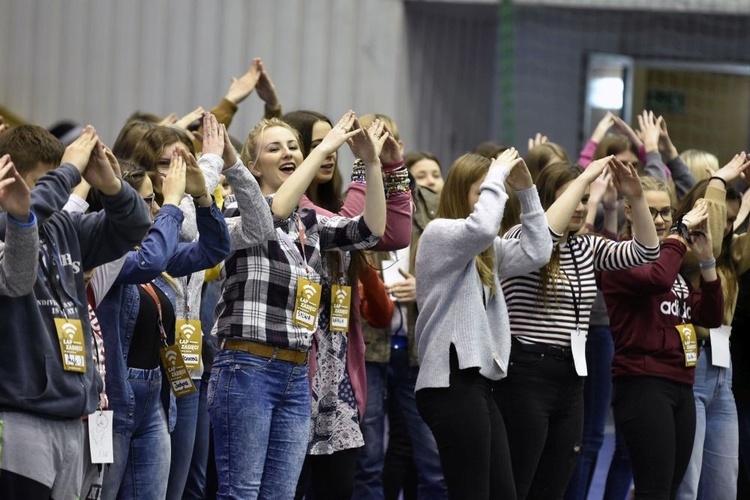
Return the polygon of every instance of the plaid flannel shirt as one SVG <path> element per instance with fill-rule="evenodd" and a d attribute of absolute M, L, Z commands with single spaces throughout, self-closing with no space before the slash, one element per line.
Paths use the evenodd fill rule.
<path fill-rule="evenodd" d="M 309 272 L 300 264 L 297 256 L 275 232 L 268 240 L 258 245 L 238 249 L 228 257 L 225 264 L 227 277 L 222 296 L 217 307 L 218 318 L 213 332 L 220 338 L 240 338 L 293 350 L 308 351 L 311 345 L 313 331 L 294 324 L 292 318 L 295 303 L 298 278 L 302 277 L 319 284 L 323 270 L 321 251 L 334 250 L 357 250 L 369 248 L 376 244 L 379 238 L 371 233 L 362 216 L 351 218 L 322 216 L 310 209 L 297 209 L 304 228 L 305 238 L 305 251 Z M 286 232 L 293 243 L 300 251 L 300 237 L 294 213 L 288 219 L 274 221 L 275 226 Z M 237 216 L 238 208 L 229 208 L 226 213 L 227 217 Z"/>

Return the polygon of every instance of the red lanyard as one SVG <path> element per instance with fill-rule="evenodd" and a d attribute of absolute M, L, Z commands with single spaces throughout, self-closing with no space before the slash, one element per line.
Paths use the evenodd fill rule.
<path fill-rule="evenodd" d="M 162 341 L 167 348 L 168 346 L 167 337 L 164 328 L 163 323 L 163 319 L 161 303 L 158 296 L 151 283 L 146 284 L 139 285 L 149 294 L 156 304 L 159 318 L 158 321 L 158 325 Z"/>

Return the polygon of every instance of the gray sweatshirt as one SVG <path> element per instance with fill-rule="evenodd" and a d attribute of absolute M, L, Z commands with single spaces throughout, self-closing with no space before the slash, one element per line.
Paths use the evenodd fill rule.
<path fill-rule="evenodd" d="M 38 265 L 39 243 L 38 230 L 36 222 L 36 218 L 32 212 L 28 223 L 20 223 L 7 214 L 7 225 L 5 241 L 0 241 L 0 296 L 19 297 L 30 293 L 36 281 Z"/>
<path fill-rule="evenodd" d="M 420 313 L 417 320 L 416 331 L 420 367 L 415 390 L 433 387 L 448 387 L 450 371 L 449 360 L 450 344 L 455 345 L 460 369 L 479 367 L 481 375 L 492 380 L 498 380 L 506 376 L 511 345 L 508 314 L 499 279 L 530 273 L 548 263 L 552 250 L 552 242 L 547 222 L 535 186 L 516 193 L 521 203 L 523 234 L 519 240 L 506 240 L 498 237 L 505 204 L 508 198 L 503 184 L 508 173 L 504 168 L 492 167 L 480 188 L 480 195 L 472 214 L 464 219 L 436 219 L 428 224 L 421 238 L 416 258 L 417 303 Z M 476 256 L 492 245 L 495 253 L 495 281 L 496 295 L 492 296 L 482 283 L 476 267 Z"/>

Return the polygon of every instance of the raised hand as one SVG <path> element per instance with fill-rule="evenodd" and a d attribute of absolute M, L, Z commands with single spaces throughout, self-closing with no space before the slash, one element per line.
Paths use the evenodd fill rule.
<path fill-rule="evenodd" d="M 83 173 L 87 166 L 92 153 L 99 140 L 95 130 L 91 125 L 87 125 L 84 129 L 81 135 L 66 148 L 62 158 L 61 163 L 69 163 L 75 166 L 79 172 Z"/>
<path fill-rule="evenodd" d="M 280 107 L 280 103 L 275 86 L 263 65 L 262 60 L 259 60 L 260 76 L 257 82 L 256 89 L 259 98 L 264 101 L 264 102 L 268 108 L 275 109 Z"/>
<path fill-rule="evenodd" d="M 220 126 L 215 116 L 212 113 L 208 112 L 203 115 L 203 145 L 202 150 L 203 154 L 214 154 L 220 156 L 222 156 L 225 146 L 224 134 L 225 132 L 224 128 Z"/>
<path fill-rule="evenodd" d="M 699 199 L 688 213 L 684 214 L 682 218 L 682 221 L 689 230 L 694 230 L 706 221 L 708 217 L 708 203 L 703 199 Z"/>
<path fill-rule="evenodd" d="M 536 133 L 535 137 L 531 138 L 528 139 L 528 148 L 526 149 L 530 150 L 534 147 L 548 142 L 548 138 L 540 133 Z"/>
<path fill-rule="evenodd" d="M 611 172 L 609 169 L 605 169 L 590 185 L 589 202 L 596 205 L 603 201 L 609 190 L 610 191 L 614 192 L 616 198 L 616 190 L 613 185 Z"/>
<path fill-rule="evenodd" d="M 117 159 L 111 150 L 106 146 L 104 146 L 104 152 L 107 159 L 112 169 L 115 174 L 115 176 L 121 179 L 122 177 L 122 173 L 121 168 Z"/>
<path fill-rule="evenodd" d="M 28 222 L 30 213 L 30 191 L 28 186 L 18 172 L 9 155 L 0 156 L 0 207 L 15 219 L 20 222 Z"/>
<path fill-rule="evenodd" d="M 590 184 L 599 177 L 602 173 L 607 165 L 615 158 L 611 155 L 597 160 L 592 161 L 579 177 L 588 184 Z"/>
<path fill-rule="evenodd" d="M 647 152 L 659 152 L 659 142 L 662 130 L 661 127 L 662 117 L 656 117 L 653 112 L 644 110 L 638 117 L 639 126 L 641 131 L 643 144 Z"/>
<path fill-rule="evenodd" d="M 205 112 L 205 111 L 202 107 L 198 107 L 181 118 L 174 123 L 176 127 L 187 130 L 190 125 L 200 119 Z"/>
<path fill-rule="evenodd" d="M 337 151 L 342 144 L 349 139 L 359 134 L 363 134 L 363 130 L 359 127 L 355 129 L 353 128 L 356 121 L 356 114 L 352 111 L 347 111 L 327 135 L 323 139 L 321 142 L 313 151 L 320 154 L 325 158 Z"/>
<path fill-rule="evenodd" d="M 183 159 L 186 166 L 186 181 L 185 192 L 195 198 L 199 198 L 208 194 L 204 176 L 194 156 L 189 152 L 183 149 L 179 149 L 179 154 Z"/>
<path fill-rule="evenodd" d="M 348 142 L 355 156 L 361 159 L 367 165 L 375 163 L 379 158 L 384 143 L 388 136 L 384 129 L 385 125 L 380 119 L 375 119 L 363 134 L 359 134 L 349 139 Z M 362 128 L 356 119 L 352 129 Z"/>
<path fill-rule="evenodd" d="M 165 126 L 171 126 L 175 124 L 179 119 L 178 115 L 176 113 L 172 112 L 164 118 L 159 122 L 158 121 L 158 125 Z"/>
<path fill-rule="evenodd" d="M 626 165 L 616 158 L 613 158 L 609 165 L 609 169 L 612 175 L 612 179 L 614 186 L 619 193 L 630 200 L 641 197 L 643 193 L 641 182 L 636 170 L 630 162 Z"/>
<path fill-rule="evenodd" d="M 261 58 L 254 58 L 251 63 L 250 67 L 246 73 L 239 78 L 232 78 L 230 86 L 224 98 L 235 104 L 239 104 L 241 102 L 252 93 L 258 83 L 261 76 L 262 68 Z"/>
<path fill-rule="evenodd" d="M 688 244 L 690 249 L 699 262 L 707 262 L 714 259 L 712 244 L 712 238 L 711 233 L 708 227 L 708 213 L 706 212 L 700 222 L 693 226 L 691 233 L 690 231 L 691 240 Z"/>
<path fill-rule="evenodd" d="M 617 116 L 613 115 L 613 125 L 621 134 L 626 136 L 636 147 L 636 148 L 640 148 L 643 144 L 642 140 L 639 138 L 637 133 L 621 118 Z"/>
<path fill-rule="evenodd" d="M 515 148 L 511 147 L 498 155 L 492 162 L 490 168 L 501 168 L 509 171 L 506 181 L 511 188 L 516 191 L 530 188 L 534 184 L 531 175 L 523 159 Z"/>
<path fill-rule="evenodd" d="M 231 140 L 224 124 L 220 124 L 221 129 L 223 133 L 224 144 L 224 148 L 222 152 L 222 157 L 224 161 L 224 165 L 223 169 L 227 169 L 232 167 L 237 163 L 239 156 L 231 141 Z"/>
<path fill-rule="evenodd" d="M 172 155 L 168 172 L 162 183 L 162 192 L 164 199 L 164 204 L 179 205 L 185 193 L 186 187 L 186 163 L 184 157 L 180 155 L 175 151 Z"/>
<path fill-rule="evenodd" d="M 661 130 L 659 138 L 659 150 L 664 157 L 669 161 L 675 159 L 679 154 L 677 149 L 672 142 L 669 134 L 666 121 L 660 115 L 661 123 Z"/>
<path fill-rule="evenodd" d="M 745 152 L 741 152 L 735 155 L 725 166 L 714 172 L 711 169 L 707 169 L 711 177 L 717 177 L 728 183 L 733 181 L 739 177 L 748 182 L 747 171 L 748 167 L 750 167 L 750 158 Z"/>
<path fill-rule="evenodd" d="M 598 143 L 605 137 L 607 133 L 615 124 L 614 120 L 614 116 L 611 112 L 607 112 L 603 118 L 599 122 L 593 132 L 591 136 L 591 140 Z"/>
<path fill-rule="evenodd" d="M 403 156 L 401 152 L 401 148 L 398 141 L 393 136 L 385 123 L 384 125 L 383 131 L 387 134 L 380 153 L 380 160 L 383 165 L 393 165 L 403 160 Z"/>
<path fill-rule="evenodd" d="M 113 195 L 119 192 L 121 188 L 121 180 L 117 177 L 115 169 L 107 156 L 104 144 L 97 140 L 97 142 L 90 156 L 88 164 L 83 173 L 83 177 L 93 188 L 98 190 L 105 195 Z"/>

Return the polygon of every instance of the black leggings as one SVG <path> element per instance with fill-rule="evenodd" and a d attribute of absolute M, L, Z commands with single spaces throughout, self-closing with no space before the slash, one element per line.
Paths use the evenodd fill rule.
<path fill-rule="evenodd" d="M 479 374 L 479 368 L 459 370 L 455 350 L 451 347 L 451 371 L 448 388 L 435 388 L 421 389 L 416 392 L 416 403 L 421 416 L 430 428 L 437 442 L 442 467 L 450 498 L 465 500 L 482 499 L 514 499 L 516 495 L 511 466 L 507 436 L 502 417 L 492 397 L 491 381 Z"/>
<path fill-rule="evenodd" d="M 357 456 L 359 448 L 343 450 L 329 455 L 306 455 L 297 488 L 295 499 L 299 500 L 303 498 L 307 492 L 312 492 L 315 499 L 320 500 L 350 500 L 353 494 Z"/>
<path fill-rule="evenodd" d="M 615 421 L 622 432 L 630 455 L 634 478 L 636 499 L 674 499 L 690 460 L 694 441 L 696 413 L 692 386 L 656 377 L 619 377 L 614 379 L 613 396 L 613 406 Z"/>

